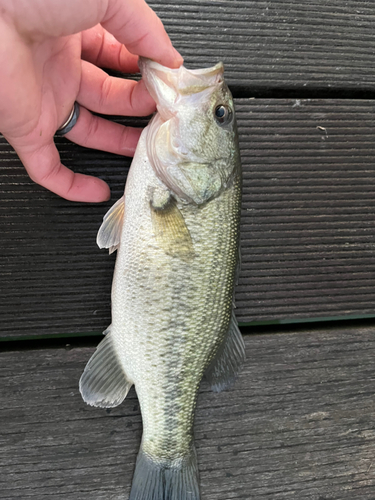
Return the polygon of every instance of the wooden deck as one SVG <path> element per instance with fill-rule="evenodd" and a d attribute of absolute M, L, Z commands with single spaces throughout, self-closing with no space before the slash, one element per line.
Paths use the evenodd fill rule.
<path fill-rule="evenodd" d="M 373 422 L 375 418 L 375 345 L 374 326 L 349 325 L 330 328 L 274 330 L 265 331 L 255 327 L 252 335 L 246 336 L 247 363 L 233 389 L 220 394 L 214 394 L 203 384 L 199 398 L 195 429 L 203 500 L 240 499 L 373 500 L 375 488 L 375 435 Z M 3 424 L 0 437 L 2 452 L 0 456 L 0 499 L 24 499 L 127 500 L 142 430 L 139 406 L 133 389 L 120 407 L 106 411 L 89 407 L 83 403 L 77 385 L 83 367 L 93 351 L 93 347 L 75 347 L 73 342 L 69 347 L 2 352 L 0 371 L 1 382 L 0 419 Z"/>
<path fill-rule="evenodd" d="M 164 22 L 175 45 L 184 56 L 188 67 L 207 66 L 223 59 L 237 111 L 244 176 L 242 223 L 242 270 L 236 295 L 237 315 L 245 335 L 247 362 L 233 389 L 217 396 L 202 385 L 196 419 L 196 436 L 203 500 L 373 500 L 375 496 L 375 201 L 375 4 L 369 0 L 312 0 L 307 4 L 294 0 L 165 0 L 151 3 Z M 81 204 L 64 201 L 32 183 L 9 145 L 0 137 L 0 434 L 0 499 L 127 500 L 141 433 L 141 418 L 134 390 L 120 407 L 106 411 L 85 406 L 78 392 L 78 379 L 101 333 L 110 324 L 110 288 L 115 257 L 95 247 L 96 232 L 108 207 L 121 196 L 130 160 L 102 152 L 86 150 L 61 138 L 56 139 L 64 163 L 74 170 L 100 176 L 110 183 L 113 197 L 106 205 Z M 112 117 L 116 121 L 143 126 L 147 121 Z M 255 326 L 257 322 L 296 323 L 287 325 Z M 343 320 L 312 323 L 308 320 Z M 353 322 L 351 318 L 371 318 Z"/>

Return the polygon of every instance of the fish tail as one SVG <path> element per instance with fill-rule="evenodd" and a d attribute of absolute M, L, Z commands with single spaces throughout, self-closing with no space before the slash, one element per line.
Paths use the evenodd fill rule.
<path fill-rule="evenodd" d="M 200 500 L 199 485 L 199 476 L 195 448 L 192 449 L 191 455 L 182 459 L 174 460 L 169 462 L 165 461 L 157 461 L 144 452 L 141 447 L 138 456 L 129 500 Z"/>

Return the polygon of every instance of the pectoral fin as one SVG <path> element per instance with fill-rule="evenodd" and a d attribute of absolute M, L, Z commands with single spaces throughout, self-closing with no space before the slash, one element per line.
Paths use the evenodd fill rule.
<path fill-rule="evenodd" d="M 220 392 L 230 386 L 235 380 L 245 359 L 245 348 L 243 338 L 238 326 L 234 313 L 232 311 L 232 317 L 227 336 L 219 350 L 218 354 L 211 363 L 206 372 L 205 377 L 211 385 L 212 390 L 216 392 Z"/>
<path fill-rule="evenodd" d="M 124 214 L 124 196 L 122 196 L 112 207 L 106 214 L 104 217 L 103 222 L 98 232 L 97 241 L 99 248 L 109 248 L 109 254 L 113 253 L 118 247 L 120 242 L 123 222 Z"/>
<path fill-rule="evenodd" d="M 107 408 L 118 406 L 125 398 L 132 385 L 132 383 L 126 376 L 120 364 L 113 346 L 111 332 L 106 330 L 107 334 L 101 342 L 87 364 L 79 382 L 79 389 L 84 400 L 87 404 L 98 407 Z"/>
<path fill-rule="evenodd" d="M 186 225 L 185 221 L 181 212 L 177 206 L 176 201 L 169 196 L 169 200 L 165 202 L 164 206 L 160 206 L 160 203 L 155 205 L 151 199 L 150 203 L 152 224 L 156 240 L 159 246 L 164 250 L 166 254 L 179 258 L 185 261 L 190 261 L 195 255 L 192 241 L 189 230 Z"/>

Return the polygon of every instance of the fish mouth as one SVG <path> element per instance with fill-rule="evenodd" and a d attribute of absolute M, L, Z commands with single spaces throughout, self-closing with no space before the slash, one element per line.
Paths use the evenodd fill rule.
<path fill-rule="evenodd" d="M 167 94 L 173 92 L 177 95 L 192 95 L 203 91 L 210 87 L 220 84 L 223 80 L 224 66 L 222 62 L 217 63 L 215 66 L 191 70 L 182 66 L 173 69 L 164 66 L 150 59 L 140 57 L 138 64 L 147 88 L 151 95 L 158 104 L 161 98 L 168 98 Z"/>
<path fill-rule="evenodd" d="M 220 61 L 214 66 L 208 68 L 188 69 L 181 65 L 179 68 L 170 68 L 150 59 L 146 57 L 140 57 L 138 63 L 139 68 L 142 74 L 146 68 L 154 69 L 160 71 L 164 71 L 168 73 L 172 73 L 177 74 L 183 68 L 188 72 L 194 75 L 199 76 L 212 76 L 224 72 L 224 65 L 222 61 Z"/>
<path fill-rule="evenodd" d="M 166 67 L 155 61 L 144 57 L 139 57 L 138 64 L 142 75 L 147 69 L 159 71 L 176 75 L 180 73 L 189 73 L 195 76 L 209 77 L 224 73 L 224 66 L 223 62 L 219 62 L 215 65 L 208 68 L 188 69 L 182 65 L 178 68 L 170 68 Z"/>

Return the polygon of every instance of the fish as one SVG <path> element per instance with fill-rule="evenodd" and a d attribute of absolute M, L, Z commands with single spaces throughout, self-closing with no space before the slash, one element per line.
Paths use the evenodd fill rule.
<path fill-rule="evenodd" d="M 80 391 L 84 401 L 94 407 L 111 408 L 120 404 L 134 384 L 142 413 L 143 433 L 130 492 L 130 500 L 200 500 L 199 476 L 194 439 L 194 417 L 200 383 L 204 376 L 214 391 L 221 391 L 230 386 L 237 377 L 245 358 L 244 344 L 234 313 L 234 290 L 240 267 L 239 247 L 242 180 L 239 144 L 233 98 L 224 79 L 224 68 L 221 62 L 210 68 L 191 70 L 183 66 L 173 70 L 149 59 L 140 58 L 139 67 L 147 88 L 157 105 L 157 111 L 141 135 L 127 178 L 124 194 L 105 215 L 97 237 L 97 245 L 117 254 L 112 286 L 112 322 L 105 332 L 105 336 L 88 362 L 79 382 Z"/>

